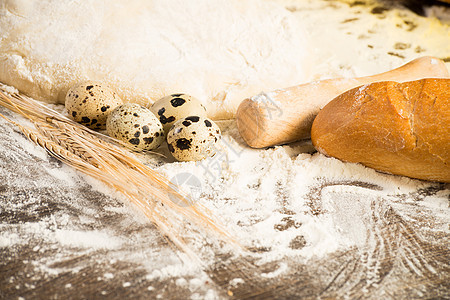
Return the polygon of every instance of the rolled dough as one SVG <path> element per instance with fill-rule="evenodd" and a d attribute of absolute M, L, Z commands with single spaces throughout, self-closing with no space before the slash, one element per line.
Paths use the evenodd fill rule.
<path fill-rule="evenodd" d="M 216 119 L 233 117 L 240 101 L 261 91 L 285 87 L 303 82 L 308 71 L 308 45 L 302 26 L 287 10 L 268 1 L 248 0 L 127 0 L 5 0 L 0 6 L 0 81 L 13 86 L 32 97 L 52 103 L 63 103 L 66 91 L 75 83 L 86 80 L 102 81 L 108 83 L 124 101 L 149 105 L 159 98 L 172 93 L 187 93 L 200 99 L 206 106 L 210 117 Z"/>

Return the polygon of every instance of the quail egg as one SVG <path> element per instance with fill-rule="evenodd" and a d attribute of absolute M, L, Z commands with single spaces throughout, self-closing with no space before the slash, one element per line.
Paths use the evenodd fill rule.
<path fill-rule="evenodd" d="M 116 138 L 124 142 L 127 147 L 134 150 L 152 150 L 159 147 L 164 140 L 164 134 L 162 125 L 153 113 L 147 108 L 135 103 L 126 103 L 115 108 L 108 116 L 106 124 L 106 129 L 109 136 Z"/>
<path fill-rule="evenodd" d="M 172 155 L 179 161 L 197 161 L 213 155 L 216 153 L 216 144 L 221 136 L 219 127 L 212 121 L 206 118 L 197 116 L 189 116 L 176 122 L 169 131 L 167 138 L 168 147 Z"/>
<path fill-rule="evenodd" d="M 164 128 L 165 133 L 167 134 L 173 124 L 177 121 L 185 117 L 190 116 L 197 116 L 206 117 L 206 109 L 199 100 L 189 95 L 185 94 L 173 94 L 162 98 L 156 101 L 151 107 L 152 112 L 158 117 L 162 124 Z"/>
<path fill-rule="evenodd" d="M 69 115 L 73 120 L 86 126 L 92 129 L 105 129 L 107 116 L 114 108 L 123 103 L 116 93 L 103 84 L 94 82 L 85 82 L 74 86 L 68 90 L 65 100 L 65 106 Z"/>

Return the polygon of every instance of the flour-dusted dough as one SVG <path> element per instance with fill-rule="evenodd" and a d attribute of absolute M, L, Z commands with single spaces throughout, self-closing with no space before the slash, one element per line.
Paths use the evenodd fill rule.
<path fill-rule="evenodd" d="M 284 87 L 302 82 L 307 71 L 307 46 L 301 24 L 297 22 L 290 12 L 268 1 L 248 0 L 198 0 L 194 1 L 176 0 L 86 0 L 82 1 L 64 0 L 5 0 L 0 6 L 0 81 L 16 87 L 21 91 L 31 96 L 45 101 L 62 103 L 69 87 L 80 81 L 93 80 L 104 82 L 112 87 L 124 101 L 147 105 L 164 96 L 174 93 L 188 93 L 200 99 L 207 107 L 209 116 L 216 119 L 232 117 L 240 101 L 261 91 Z"/>

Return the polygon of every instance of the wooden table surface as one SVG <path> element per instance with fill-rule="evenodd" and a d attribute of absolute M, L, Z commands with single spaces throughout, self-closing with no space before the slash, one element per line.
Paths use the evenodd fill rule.
<path fill-rule="evenodd" d="M 153 264 L 160 266 L 166 259 L 169 266 L 176 260 L 182 271 L 182 263 L 177 254 L 160 235 L 151 223 L 137 217 L 130 205 L 93 188 L 81 175 L 67 185 L 63 174 L 69 168 L 42 152 L 40 156 L 22 145 L 29 143 L 12 126 L 1 120 L 0 127 L 0 201 L 0 252 L 0 299 L 93 299 L 156 298 L 171 299 L 208 298 L 265 299 L 314 298 L 333 299 L 342 297 L 372 299 L 388 298 L 393 299 L 443 299 L 450 296 L 450 262 L 448 206 L 443 208 L 428 207 L 423 204 L 425 198 L 434 197 L 441 201 L 450 201 L 450 184 L 439 183 L 396 197 L 370 196 L 349 201 L 339 190 L 332 192 L 337 204 L 335 208 L 341 222 L 354 223 L 355 233 L 363 235 L 363 239 L 352 248 L 336 251 L 323 257 L 301 260 L 288 256 L 262 264 L 250 254 L 269 252 L 267 248 L 255 248 L 238 255 L 211 246 L 206 255 L 214 256 L 214 262 L 200 269 L 198 274 L 193 273 L 165 276 L 149 276 Z M 319 218 L 323 212 L 322 191 L 333 186 L 347 186 L 376 191 L 381 187 L 367 183 L 366 182 L 326 182 L 310 191 L 310 204 Z M 81 230 L 86 238 L 89 232 L 110 232 L 123 242 L 119 248 L 107 244 L 104 248 L 71 242 Z M 277 230 L 282 231 L 300 225 L 292 221 L 292 212 L 286 210 L 284 222 L 277 225 Z M 300 238 L 290 246 L 294 249 L 303 247 L 305 242 Z M 48 238 L 57 233 L 67 234 L 68 241 L 61 236 L 57 239 Z M 283 273 L 276 271 L 289 265 Z"/>

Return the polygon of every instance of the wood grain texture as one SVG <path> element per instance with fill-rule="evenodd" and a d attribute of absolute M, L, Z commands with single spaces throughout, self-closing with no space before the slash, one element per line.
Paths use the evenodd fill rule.
<path fill-rule="evenodd" d="M 0 299 L 14 299 L 18 297 L 48 299 L 118 299 L 129 298 L 146 299 L 160 297 L 168 299 L 206 298 L 205 291 L 179 284 L 179 280 L 191 281 L 193 275 L 181 275 L 162 278 L 148 276 L 152 269 L 147 263 L 171 254 L 172 250 L 153 225 L 134 221 L 133 213 L 123 209 L 125 204 L 120 201 L 93 189 L 79 178 L 76 185 L 55 189 L 58 179 L 42 170 L 65 168 L 53 158 L 44 159 L 20 152 L 10 124 L 0 123 L 2 135 L 0 150 L 10 155 L 0 155 L 0 232 L 14 232 L 22 237 L 22 242 L 8 247 L 0 247 Z M 258 258 L 270 252 L 270 248 L 253 248 L 246 254 L 236 255 L 213 246 L 206 253 L 213 253 L 215 263 L 203 268 L 206 278 L 203 288 L 214 291 L 215 298 L 224 299 L 339 299 L 343 298 L 360 299 L 443 299 L 450 296 L 450 236 L 447 231 L 448 217 L 440 217 L 435 211 L 420 204 L 425 197 L 447 197 L 450 201 L 450 184 L 435 184 L 425 189 L 419 188 L 407 194 L 384 198 L 381 186 L 368 182 L 331 180 L 323 178 L 308 193 L 310 213 L 319 218 L 331 212 L 335 222 L 343 228 L 349 228 L 348 237 L 356 240 L 355 246 L 337 251 L 322 257 L 314 257 L 306 260 L 287 256 L 265 263 Z M 46 223 L 48 232 L 77 228 L 86 232 L 110 231 L 125 242 L 119 249 L 77 248 L 57 241 L 49 242 L 37 230 L 35 234 L 22 235 L 21 229 Z M 283 205 L 284 192 L 281 186 L 279 193 L 286 218 L 276 228 L 281 231 L 290 230 L 302 225 L 295 222 L 293 212 L 288 209 L 288 198 Z M 67 223 L 51 222 L 52 216 L 67 216 Z M 380 192 L 380 197 L 371 193 L 362 198 L 354 191 L 367 191 Z M 304 246 L 300 237 L 291 247 L 300 249 Z M 130 256 L 141 258 L 137 260 L 129 260 Z M 243 282 L 232 282 L 239 277 Z M 104 210 L 106 206 L 117 208 Z M 353 190 L 339 188 L 347 187 Z"/>

